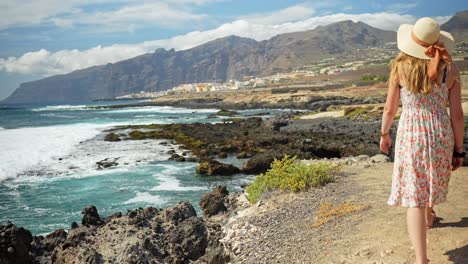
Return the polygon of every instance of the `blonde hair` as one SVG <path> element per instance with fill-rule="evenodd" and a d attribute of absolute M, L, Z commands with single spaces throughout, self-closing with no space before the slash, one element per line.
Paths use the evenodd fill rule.
<path fill-rule="evenodd" d="M 391 70 L 389 79 L 389 83 L 393 85 L 403 79 L 404 79 L 407 89 L 414 93 L 419 93 L 428 94 L 432 92 L 435 81 L 430 80 L 428 74 L 429 60 L 420 59 L 409 55 L 403 52 L 400 52 L 395 59 L 390 62 L 390 68 Z M 442 60 L 439 64 L 439 70 L 443 69 L 448 65 L 444 62 Z"/>

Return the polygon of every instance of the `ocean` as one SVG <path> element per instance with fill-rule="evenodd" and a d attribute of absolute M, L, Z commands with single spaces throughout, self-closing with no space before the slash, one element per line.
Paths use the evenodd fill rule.
<path fill-rule="evenodd" d="M 193 109 L 164 106 L 150 106 L 104 109 L 90 109 L 89 106 L 135 103 L 143 100 L 121 102 L 117 101 L 97 102 L 81 104 L 17 105 L 0 106 L 0 222 L 11 221 L 15 224 L 29 229 L 33 234 L 42 235 L 60 228 L 69 229 L 72 222 L 80 223 L 82 208 L 94 204 L 102 218 L 119 211 L 125 213 L 131 209 L 150 206 L 163 208 L 184 200 L 192 203 L 200 216 L 201 211 L 198 205 L 201 195 L 209 191 L 216 185 L 225 184 L 231 192 L 239 190 L 242 183 L 251 181 L 254 175 L 212 176 L 201 176 L 196 174 L 195 169 L 198 163 L 169 161 L 167 152 L 171 146 L 158 144 L 163 140 L 147 140 L 108 142 L 103 140 L 106 133 L 102 131 L 115 125 L 164 123 L 222 122 L 223 118 L 206 118 L 210 114 L 215 113 L 220 109 Z M 241 115 L 251 115 L 262 112 L 270 112 L 264 118 L 291 110 L 271 109 L 238 110 Z M 119 165 L 105 169 L 97 169 L 96 162 L 107 158 L 118 158 Z M 239 160 L 234 157 L 229 157 L 222 161 L 241 166 L 245 160 Z"/>

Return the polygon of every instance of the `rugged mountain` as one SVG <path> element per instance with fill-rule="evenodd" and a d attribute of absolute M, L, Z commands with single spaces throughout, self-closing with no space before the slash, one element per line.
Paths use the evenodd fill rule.
<path fill-rule="evenodd" d="M 457 12 L 454 16 L 441 26 L 442 30 L 450 32 L 453 36 L 455 40 L 455 43 L 468 42 L 468 10 L 464 10 L 466 11 Z"/>
<path fill-rule="evenodd" d="M 259 42 L 251 39 L 231 36 L 211 41 L 202 45 L 186 50 L 177 51 L 173 50 L 158 49 L 153 53 L 149 53 L 116 63 L 93 67 L 62 75 L 58 75 L 32 82 L 24 83 L 1 103 L 31 103 L 74 102 L 108 98 L 141 91 L 159 91 L 169 89 L 180 84 L 208 81 L 223 81 L 248 75 L 258 75 L 269 74 L 277 71 L 304 65 L 331 56 L 338 56 L 371 46 L 378 46 L 396 39 L 396 33 L 375 28 L 361 22 L 343 21 L 324 26 L 320 26 L 312 30 L 278 35 L 268 40 Z"/>

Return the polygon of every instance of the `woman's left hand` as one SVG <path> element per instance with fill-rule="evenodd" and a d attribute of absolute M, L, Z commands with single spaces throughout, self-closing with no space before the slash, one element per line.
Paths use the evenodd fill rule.
<path fill-rule="evenodd" d="M 464 158 L 463 160 L 462 156 L 461 158 L 453 157 L 452 160 L 452 171 L 454 171 L 458 169 L 458 168 L 462 166 Z"/>
<path fill-rule="evenodd" d="M 392 144 L 392 143 L 391 139 L 389 135 L 388 135 L 381 137 L 380 142 L 380 150 L 384 153 L 388 155 L 389 153 L 389 148 Z"/>

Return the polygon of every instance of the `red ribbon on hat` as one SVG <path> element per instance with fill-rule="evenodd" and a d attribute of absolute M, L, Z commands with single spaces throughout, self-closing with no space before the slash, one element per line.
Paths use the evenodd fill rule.
<path fill-rule="evenodd" d="M 438 78 L 438 67 L 440 60 L 442 60 L 447 63 L 450 63 L 452 60 L 450 55 L 446 49 L 444 43 L 437 41 L 433 44 L 426 43 L 415 36 L 413 32 L 411 34 L 412 39 L 418 44 L 426 48 L 425 53 L 427 56 L 431 58 L 429 63 L 428 74 L 430 79 L 434 81 Z"/>

